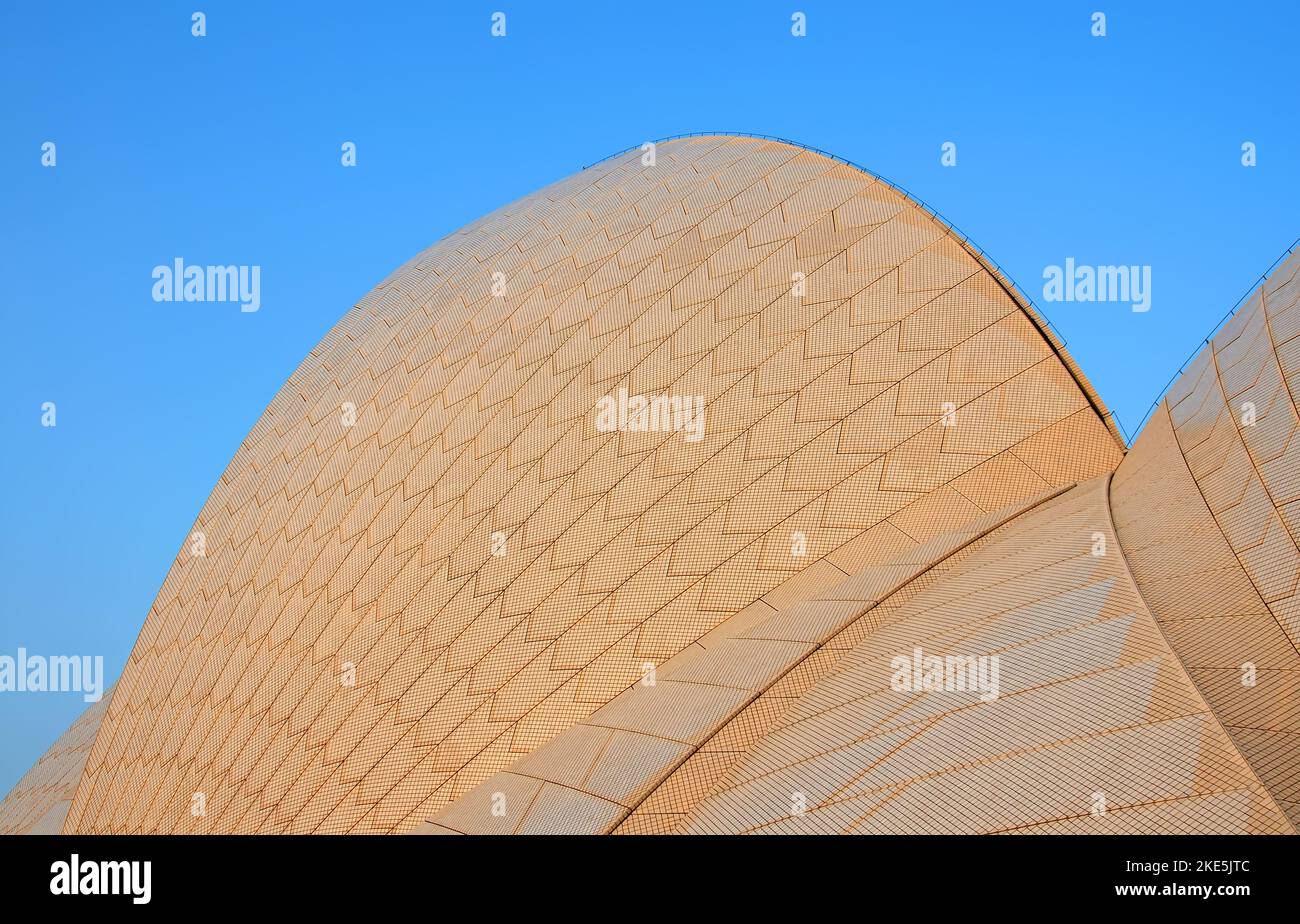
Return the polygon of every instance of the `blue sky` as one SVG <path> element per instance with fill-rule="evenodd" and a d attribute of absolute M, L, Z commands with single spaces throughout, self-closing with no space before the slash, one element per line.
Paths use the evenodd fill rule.
<path fill-rule="evenodd" d="M 1105 401 L 1131 433 L 1163 386 L 1223 314 L 1300 233 L 1300 113 L 1295 93 L 1296 4 L 1090 3 L 651 3 L 575 5 L 497 0 L 487 3 L 190 3 L 6 4 L 0 14 L 0 306 L 5 334 L 0 372 L 0 519 L 0 653 L 103 654 L 110 681 L 119 674 L 154 596 L 201 505 L 257 417 L 295 366 L 344 312 L 400 263 L 471 220 L 622 148 L 682 132 L 725 130 L 778 135 L 835 153 L 900 183 L 966 232 L 1040 303 Z M 85 707 L 79 694 L 0 693 L 0 794 L 6 791 Z M 1152 310 L 1139 314 L 1117 304 L 1042 304 L 1042 269 L 1072 256 L 1079 263 L 1151 266 Z M 247 314 L 230 304 L 153 302 L 151 270 L 179 255 L 194 263 L 261 265 L 262 310 Z M 342 142 L 357 143 L 358 167 L 340 167 Z M 807 37 L 790 36 L 792 11 L 808 14 Z M 192 10 L 207 13 L 207 37 L 190 35 Z M 58 427 L 40 427 L 40 406 L 57 403 Z M 490 15 L 507 13 L 507 37 L 491 38 Z M 40 166 L 42 142 L 57 143 L 57 167 Z M 957 143 L 957 167 L 940 166 L 942 142 Z M 1107 37 L 1089 34 L 1095 9 L 1107 13 Z M 1257 144 L 1258 167 L 1241 166 L 1242 142 Z"/>

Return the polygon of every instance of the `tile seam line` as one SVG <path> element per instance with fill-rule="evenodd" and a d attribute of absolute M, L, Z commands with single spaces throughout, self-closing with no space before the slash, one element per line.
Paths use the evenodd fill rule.
<path fill-rule="evenodd" d="M 1158 806 L 1170 805 L 1195 799 L 1232 794 L 1240 792 L 1249 793 L 1249 787 L 1233 787 L 1190 796 L 1180 796 L 1163 799 L 1157 799 L 1106 809 L 1107 815 L 1138 811 Z M 1091 813 L 1066 816 L 983 832 L 984 836 L 1009 835 L 1019 833 L 1039 826 L 1065 823 L 1092 817 Z M 1190 834 L 1191 832 L 1179 831 L 1174 834 Z"/>
<path fill-rule="evenodd" d="M 971 545 L 1010 522 L 1071 490 L 1076 485 L 1070 484 L 1054 489 L 1029 505 L 1014 511 L 978 534 L 969 536 L 959 545 L 892 586 L 876 600 L 867 604 L 864 608 L 842 626 L 815 644 L 812 649 L 793 663 L 788 668 L 750 696 L 711 733 L 679 760 L 618 819 L 602 833 L 613 833 L 629 818 L 689 760 L 697 754 L 728 724 L 760 697 L 816 653 L 822 650 L 843 628 L 856 621 L 906 585 L 930 571 Z M 862 568 L 847 577 L 862 573 Z M 692 814 L 690 809 L 684 815 Z"/>
<path fill-rule="evenodd" d="M 850 631 L 857 622 L 866 617 L 875 605 L 882 605 L 897 593 L 903 590 L 912 581 L 905 581 L 876 604 L 863 611 L 850 622 L 839 629 L 821 646 L 822 650 L 841 651 L 841 659 L 856 649 L 857 645 L 847 648 L 831 647 L 841 636 Z M 789 722 L 781 726 L 782 729 L 791 729 L 826 716 L 838 707 L 820 708 L 815 712 L 794 718 L 786 714 L 781 715 L 783 719 L 790 718 Z M 930 615 L 935 608 L 928 608 L 925 610 L 895 617 L 893 622 L 884 623 L 870 630 L 869 636 L 899 625 L 903 622 L 917 617 Z M 1071 561 L 1079 556 L 1071 557 L 1054 561 L 1025 573 L 1021 577 L 1044 573 L 1048 569 Z M 973 541 L 989 537 L 994 532 L 1009 524 L 1017 516 L 1012 516 L 1006 521 L 996 526 L 979 536 L 973 537 Z M 925 642 L 937 640 L 948 634 L 947 630 L 937 633 L 928 633 L 920 640 Z M 941 605 L 938 610 L 950 605 L 959 605 L 961 601 L 969 598 L 969 594 Z M 995 618 L 1014 612 L 1017 608 L 1013 607 L 993 614 Z M 997 582 L 996 587 L 1019 579 L 1014 576 Z M 1042 505 L 1058 499 L 1060 495 L 1052 497 L 1043 497 Z M 1061 493 L 1066 493 L 1081 485 L 1066 487 Z M 964 550 L 958 549 L 952 553 L 952 558 Z M 961 634 L 961 638 L 969 638 L 970 632 Z M 945 562 L 941 561 L 931 567 L 937 567 Z M 1021 513 L 1030 513 L 1032 509 L 1026 509 Z M 806 695 L 797 697 L 802 702 Z M 904 607 L 909 605 L 911 601 L 905 601 Z M 1059 636 L 1060 632 L 1055 632 L 1050 634 Z M 924 575 L 931 569 L 927 567 Z M 838 673 L 838 666 L 833 672 Z M 833 675 L 828 674 L 823 680 Z M 899 714 L 895 712 L 890 715 Z M 905 726 L 895 726 L 900 728 Z"/>
<path fill-rule="evenodd" d="M 690 749 L 681 759 L 673 763 L 670 768 L 635 804 L 627 808 L 626 814 L 613 822 L 611 827 L 600 833 L 610 833 L 620 825 L 678 769 L 716 736 L 719 730 L 746 708 L 760 695 L 776 683 L 810 656 L 823 647 L 827 641 L 834 638 L 837 633 L 833 633 L 820 643 L 814 643 L 814 648 L 801 657 L 788 669 L 765 685 L 764 690 L 756 692 L 742 703 L 707 737 L 697 744 L 675 738 L 669 738 L 653 732 L 634 731 L 616 726 L 603 725 L 593 721 L 600 710 L 578 724 L 594 727 L 627 732 L 687 745 Z M 1032 507 L 1025 507 L 1010 513 L 1003 519 L 970 538 L 959 547 L 951 549 L 941 558 L 926 565 L 912 576 L 913 578 L 935 567 L 970 544 L 992 531 L 999 528 L 1020 514 L 1028 511 Z M 1074 485 L 1065 485 L 1053 490 L 1051 494 L 1043 496 L 1033 506 L 1049 501 L 1070 489 Z M 857 620 L 881 601 L 877 600 L 867 603 L 864 609 L 857 613 L 850 622 Z M 526 772 L 508 767 L 499 772 L 528 775 Z M 426 819 L 428 823 L 442 823 L 436 821 L 437 814 Z M 896 591 L 899 587 L 894 587 L 881 598 L 886 598 Z M 841 581 L 854 575 L 842 571 L 837 567 L 844 575 Z M 781 608 L 771 615 L 781 612 L 786 608 Z M 910 578 L 902 581 L 899 586 L 906 583 Z M 666 682 L 672 677 L 664 677 Z M 673 681 L 687 683 L 691 681 Z"/>
<path fill-rule="evenodd" d="M 1101 420 L 1122 453 L 1126 452 L 1131 442 L 1119 425 L 1118 417 L 1106 405 L 1083 371 L 1065 349 L 1066 343 L 1046 314 L 1039 309 L 1004 268 L 963 230 L 926 201 L 898 183 L 856 162 L 822 149 L 783 137 L 756 133 L 728 131 L 704 131 L 671 135 L 649 142 L 655 145 L 692 138 L 736 138 L 779 143 L 810 153 L 816 154 L 860 172 L 888 186 L 919 207 L 949 233 L 993 278 L 1029 318 L 1065 367 L 1091 407 Z M 585 166 L 585 170 L 633 151 L 642 149 L 640 145 L 633 145 Z"/>
<path fill-rule="evenodd" d="M 1260 778 L 1253 764 L 1246 758 L 1234 736 L 1230 733 L 1199 684 L 1188 669 L 1182 658 L 1169 640 L 1162 625 L 1143 594 L 1124 552 L 1119 532 L 1115 525 L 1113 514 L 1112 491 L 1113 473 L 1108 473 L 1106 477 L 1103 506 L 1108 528 L 1114 538 L 1118 554 L 1126 576 L 1137 598 L 1145 609 L 1165 646 L 1199 698 L 1204 704 L 1207 712 L 1229 743 L 1249 774 L 1289 828 L 1291 833 L 1299 833 L 1287 813 L 1283 811 L 1272 791 Z"/>
<path fill-rule="evenodd" d="M 996 755 L 973 759 L 953 766 L 947 769 L 921 775 L 905 782 L 909 786 L 917 780 L 934 778 L 957 770 L 992 765 L 1021 754 L 1052 750 L 1062 744 L 1106 735 L 1119 731 L 1157 724 L 1186 716 L 1174 717 L 1127 726 L 1102 732 L 1081 734 L 1040 744 L 1011 749 Z M 980 703 L 968 703 L 928 717 L 898 724 L 895 720 L 906 710 L 896 710 L 876 727 L 879 731 L 867 737 L 878 737 L 907 732 L 911 740 L 911 728 L 924 725 L 923 731 L 951 717 L 967 714 Z M 1127 666 L 1111 666 L 1089 671 L 1069 677 L 1041 682 L 1007 694 L 1007 699 L 1034 695 L 1050 690 L 1062 688 L 1065 684 L 1098 678 L 1110 673 L 1122 670 Z M 795 767 L 824 755 L 816 755 L 741 781 L 735 788 Z M 1076 628 L 1065 628 L 1027 642 L 1032 644 L 1065 638 L 1074 632 Z M 1084 629 L 1095 627 L 1122 617 L 1105 617 L 1076 627 Z M 878 689 L 842 705 L 846 707 L 863 701 L 866 697 L 889 691 L 886 687 L 883 691 Z M 831 749 L 827 754 L 843 751 L 861 742 L 855 741 Z M 825 716 L 841 707 L 830 707 L 809 718 Z M 783 726 L 781 730 L 793 729 L 808 719 L 801 719 L 795 723 Z M 966 633 L 960 638 L 967 639 L 974 633 Z M 1135 663 L 1140 664 L 1153 659 L 1148 658 Z"/>

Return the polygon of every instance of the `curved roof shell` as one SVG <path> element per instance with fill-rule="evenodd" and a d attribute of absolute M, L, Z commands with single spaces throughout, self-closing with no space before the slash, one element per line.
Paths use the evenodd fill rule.
<path fill-rule="evenodd" d="M 238 451 L 193 528 L 206 534 L 206 556 L 180 553 L 153 605 L 100 728 L 65 827 L 72 832 L 388 832 L 408 830 L 583 719 L 726 623 L 808 598 L 857 571 L 1019 500 L 1114 469 L 1123 451 L 1104 409 L 1029 306 L 958 235 L 890 184 L 817 153 L 765 139 L 705 135 L 659 143 L 653 167 L 636 151 L 607 160 L 477 221 L 411 260 L 350 311 L 295 372 Z M 703 436 L 600 428 L 597 402 L 618 392 L 704 401 Z M 199 792 L 207 813 L 190 812 Z"/>

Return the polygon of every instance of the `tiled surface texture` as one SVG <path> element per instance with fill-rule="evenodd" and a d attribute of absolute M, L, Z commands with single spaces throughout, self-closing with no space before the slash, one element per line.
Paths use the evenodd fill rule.
<path fill-rule="evenodd" d="M 541 783 L 561 785 L 606 811 L 586 814 L 586 833 L 895 832 L 1290 832 L 1297 817 L 1300 761 L 1295 680 L 1300 671 L 1289 614 L 1297 580 L 1290 520 L 1290 452 L 1298 424 L 1289 351 L 1299 284 L 1293 257 L 1262 288 L 1179 380 L 1107 490 L 1105 479 L 1009 511 L 865 569 L 812 599 L 712 632 L 693 661 L 661 674 L 671 684 L 720 685 L 746 691 L 745 698 L 696 704 L 688 717 L 654 704 L 663 687 L 632 689 L 510 770 L 539 782 L 535 796 L 491 823 L 522 833 L 554 792 Z M 991 703 L 942 691 L 900 692 L 889 685 L 891 657 L 917 648 L 972 657 L 997 656 L 1013 682 Z M 580 748 L 626 728 L 624 700 L 654 718 L 631 733 L 681 748 L 641 762 L 616 796 L 590 785 L 620 753 L 615 747 Z M 486 832 L 480 798 L 465 800 L 430 820 L 424 830 Z M 501 777 L 480 786 L 488 795 L 503 789 Z M 959 548 L 959 536 L 984 537 Z"/>
<path fill-rule="evenodd" d="M 347 314 L 291 378 L 247 439 L 193 526 L 207 539 L 203 558 L 182 550 L 151 610 L 86 765 L 66 828 L 86 832 L 395 832 L 411 828 L 607 703 L 642 676 L 749 606 L 789 604 L 870 563 L 1011 502 L 1113 468 L 1122 453 L 1098 405 L 1026 308 L 942 225 L 896 190 L 854 168 L 782 143 L 735 137 L 697 137 L 659 144 L 655 166 L 642 166 L 640 150 L 604 162 L 479 220 L 414 258 Z M 702 440 L 677 432 L 601 432 L 596 403 L 622 389 L 634 395 L 702 396 L 708 412 Z M 505 555 L 491 555 L 496 532 L 505 538 Z M 201 793 L 207 814 L 190 811 Z"/>
<path fill-rule="evenodd" d="M 1115 476 L 1114 503 L 1117 530 L 1140 588 L 1172 646 L 1246 758 L 1294 822 L 1300 822 L 1300 603 L 1298 595 L 1300 524 L 1300 442 L 1295 397 L 1300 388 L 1300 254 L 1285 262 L 1200 354 L 1162 403 Z"/>
<path fill-rule="evenodd" d="M 1176 383 L 1126 459 L 1106 410 L 1039 318 L 970 248 L 905 195 L 855 168 L 777 141 L 708 135 L 661 143 L 650 166 L 639 149 L 603 162 L 469 225 L 400 268 L 338 323 L 286 384 L 239 450 L 190 532 L 203 534 L 203 556 L 186 539 L 111 698 L 88 711 L 0 805 L 0 831 L 549 833 L 1290 832 L 1300 812 L 1300 571 L 1299 256 L 1277 271 Z M 602 428 L 599 402 L 621 394 L 703 402 L 701 439 L 679 429 Z M 895 659 L 917 653 L 997 663 L 998 692 L 900 687 Z"/>
<path fill-rule="evenodd" d="M 84 766 L 112 694 L 111 687 L 69 727 L 40 759 L 18 782 L 0 803 L 0 835 L 15 834 L 56 834 L 60 832 L 80 780 Z"/>
<path fill-rule="evenodd" d="M 1176 832 L 1197 833 L 1290 832 L 1291 826 L 1188 678 L 1129 579 L 1108 518 L 1106 476 L 1047 501 L 927 572 L 925 587 L 876 606 L 826 646 L 833 653 L 769 708 L 777 716 L 757 741 L 746 741 L 741 728 L 726 745 L 743 753 L 702 792 L 688 780 L 649 809 L 639 823 L 690 833 L 981 833 L 1073 830 L 1112 833 Z M 997 659 L 997 697 L 984 701 L 979 690 L 908 690 L 896 685 L 893 659 L 919 649 L 929 656 Z"/>
<path fill-rule="evenodd" d="M 751 730 L 776 697 L 826 658 L 828 641 L 877 603 L 983 534 L 1060 491 L 1056 491 L 1004 508 L 843 579 L 811 598 L 777 609 L 766 607 L 737 615 L 665 665 L 653 678 L 631 687 L 581 723 L 553 739 L 433 819 L 429 824 L 459 833 L 492 833 L 504 826 L 513 831 L 525 831 L 533 814 L 545 808 L 538 798 L 514 811 L 481 814 L 480 806 L 493 807 L 491 796 L 506 789 L 507 778 L 525 777 L 579 791 L 594 804 L 606 803 L 609 817 L 590 816 L 591 826 L 578 833 L 603 833 L 651 824 L 661 827 L 668 814 L 646 809 L 662 802 L 664 793 L 685 786 L 699 787 L 702 774 L 720 775 L 725 760 L 739 753 L 722 745 L 730 737 L 719 732 L 739 722 Z M 617 767 L 624 782 L 618 792 L 605 791 L 599 784 Z M 692 702 L 686 711 L 676 705 L 686 697 Z"/>
<path fill-rule="evenodd" d="M 547 831 L 534 817 L 554 814 L 553 799 L 583 803 L 583 833 L 993 833 L 1065 831 L 1100 833 L 1290 833 L 1292 825 L 1184 670 L 1131 579 L 1110 521 L 1107 475 L 975 525 L 969 533 L 909 556 L 917 567 L 907 575 L 907 559 L 862 571 L 818 598 L 757 622 L 735 639 L 716 644 L 652 687 L 636 687 L 433 819 L 424 829 L 474 833 Z M 995 698 L 986 690 L 919 690 L 897 685 L 895 660 L 919 650 L 926 656 L 997 659 Z M 678 687 L 695 684 L 747 694 L 704 700 L 680 710 Z M 636 763 L 616 793 L 593 785 L 629 756 Z M 778 676 L 761 657 L 777 644 L 786 670 Z M 617 733 L 641 743 L 640 749 L 612 742 Z M 696 727 L 703 716 L 713 716 L 707 738 Z M 526 786 L 527 798 L 514 801 L 511 790 Z M 740 645 L 766 646 L 747 658 Z"/>

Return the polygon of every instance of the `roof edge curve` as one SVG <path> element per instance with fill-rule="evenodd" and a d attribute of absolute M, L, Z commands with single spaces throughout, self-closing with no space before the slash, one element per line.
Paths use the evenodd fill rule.
<path fill-rule="evenodd" d="M 896 182 L 856 162 L 819 148 L 783 137 L 758 133 L 731 131 L 700 131 L 675 134 L 656 139 L 650 139 L 648 143 L 657 144 L 690 138 L 740 138 L 778 143 L 803 151 L 816 154 L 852 168 L 886 185 L 917 206 L 943 227 L 994 279 L 1030 319 L 1076 383 L 1090 406 L 1100 419 L 1121 451 L 1127 452 L 1130 442 L 1114 413 L 1107 407 L 1095 388 L 1066 348 L 1066 342 L 1057 332 L 1050 320 L 1021 289 L 1009 273 L 1005 270 L 965 232 L 926 201 Z M 615 152 L 583 166 L 585 170 L 641 148 L 643 141 Z"/>

